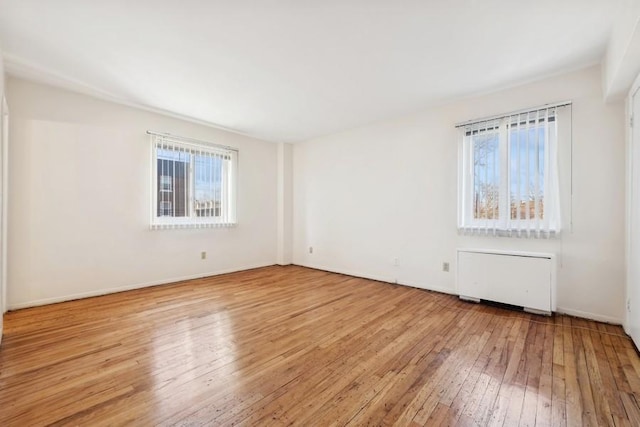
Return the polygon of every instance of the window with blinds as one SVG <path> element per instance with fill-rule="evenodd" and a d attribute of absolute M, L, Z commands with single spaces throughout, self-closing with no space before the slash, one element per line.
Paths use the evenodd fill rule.
<path fill-rule="evenodd" d="M 237 150 L 190 139 L 149 132 L 151 136 L 152 154 L 152 189 L 151 228 L 156 229 L 169 228 L 228 227 L 236 224 L 235 192 L 236 184 Z"/>
<path fill-rule="evenodd" d="M 466 123 L 458 126 L 461 131 L 461 144 L 459 164 L 460 182 L 458 225 L 462 232 L 489 235 L 513 235 L 523 237 L 550 237 L 560 232 L 561 224 L 558 173 L 558 110 L 559 106 L 539 108 L 495 118 Z"/>

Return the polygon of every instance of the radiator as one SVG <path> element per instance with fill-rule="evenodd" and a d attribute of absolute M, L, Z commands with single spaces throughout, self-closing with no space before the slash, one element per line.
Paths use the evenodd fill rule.
<path fill-rule="evenodd" d="M 508 304 L 522 307 L 526 310 L 539 313 L 549 314 L 555 310 L 555 255 L 546 253 L 511 252 L 475 249 L 459 249 L 457 257 L 457 291 L 460 298 L 474 301 L 485 300 Z"/>

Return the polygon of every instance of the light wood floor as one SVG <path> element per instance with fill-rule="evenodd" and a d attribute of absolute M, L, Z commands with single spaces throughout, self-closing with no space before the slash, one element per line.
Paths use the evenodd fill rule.
<path fill-rule="evenodd" d="M 548 318 L 463 302 L 452 296 L 298 267 L 272 267 L 12 312 L 5 316 L 5 334 L 0 354 L 0 425 L 176 425 L 443 425 L 640 425 L 640 359 L 620 327 L 562 316 Z"/>

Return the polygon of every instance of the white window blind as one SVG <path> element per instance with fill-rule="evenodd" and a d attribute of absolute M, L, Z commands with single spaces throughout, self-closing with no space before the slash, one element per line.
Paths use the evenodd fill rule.
<path fill-rule="evenodd" d="M 459 178 L 458 226 L 462 233 L 526 237 L 551 237 L 561 232 L 560 193 L 558 166 L 558 128 L 559 116 L 556 111 L 569 103 L 532 109 L 503 116 L 466 123 L 458 126 L 461 132 L 459 156 Z"/>
<path fill-rule="evenodd" d="M 236 177 L 238 154 L 237 150 L 231 148 L 166 134 L 162 134 L 149 131 L 152 151 L 152 176 L 151 229 L 213 227 L 228 227 L 236 224 Z"/>

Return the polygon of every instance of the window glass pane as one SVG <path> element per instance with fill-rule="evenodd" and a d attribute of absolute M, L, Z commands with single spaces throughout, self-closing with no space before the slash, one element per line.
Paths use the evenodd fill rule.
<path fill-rule="evenodd" d="M 510 129 L 509 163 L 510 177 L 510 219 L 527 219 L 544 218 L 544 164 L 546 145 L 545 139 L 546 135 L 544 126 L 533 126 L 521 127 L 515 126 Z"/>
<path fill-rule="evenodd" d="M 172 176 L 168 175 L 160 175 L 160 191 L 165 192 L 171 192 L 173 187 L 173 180 Z"/>
<path fill-rule="evenodd" d="M 221 155 L 195 155 L 195 180 L 194 187 L 195 195 L 194 208 L 196 216 L 203 217 L 220 217 L 221 213 L 221 209 L 223 170 L 222 164 L 224 161 Z"/>
<path fill-rule="evenodd" d="M 160 204 L 160 216 L 173 216 L 172 210 L 172 202 L 170 201 L 161 201 Z"/>
<path fill-rule="evenodd" d="M 191 154 L 187 152 L 173 149 L 163 148 L 158 148 L 157 151 L 157 216 L 182 217 L 188 216 L 188 207 L 187 203 L 189 192 L 189 188 L 188 171 L 191 158 Z"/>
<path fill-rule="evenodd" d="M 473 217 L 476 219 L 499 219 L 500 181 L 500 165 L 499 134 L 495 132 L 486 132 L 472 136 L 473 152 Z"/>

